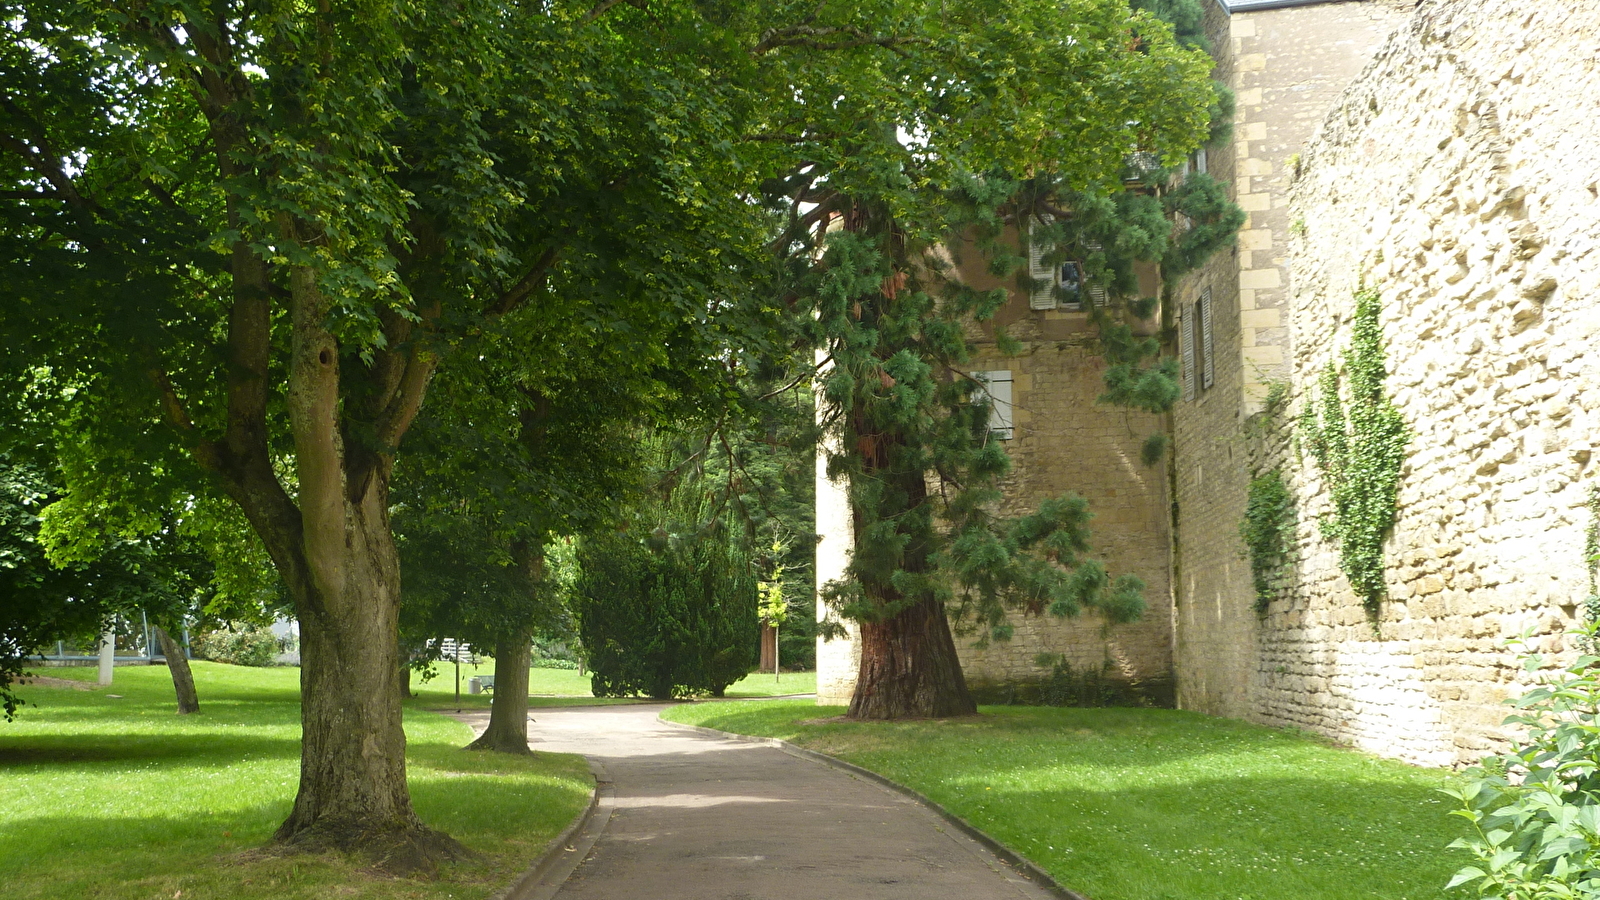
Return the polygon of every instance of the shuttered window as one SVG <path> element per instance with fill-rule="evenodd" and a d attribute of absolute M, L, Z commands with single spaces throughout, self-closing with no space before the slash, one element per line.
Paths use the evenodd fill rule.
<path fill-rule="evenodd" d="M 1186 306 L 1179 309 L 1180 324 L 1179 333 L 1182 396 L 1185 401 L 1192 401 L 1195 397 L 1195 317 L 1192 306 Z"/>
<path fill-rule="evenodd" d="M 1202 294 L 1198 303 L 1199 316 L 1202 382 L 1201 389 L 1209 389 L 1214 386 L 1215 370 L 1215 359 L 1213 335 L 1213 316 L 1211 292 L 1208 287 Z"/>
<path fill-rule="evenodd" d="M 989 426 L 991 434 L 1002 440 L 1012 440 L 1015 435 L 1013 404 L 1013 377 L 1010 369 L 989 371 L 973 372 L 973 376 L 983 384 L 988 395 L 989 409 Z"/>

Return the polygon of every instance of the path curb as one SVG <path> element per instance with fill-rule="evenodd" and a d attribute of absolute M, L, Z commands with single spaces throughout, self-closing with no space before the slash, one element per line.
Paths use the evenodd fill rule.
<path fill-rule="evenodd" d="M 667 720 L 658 715 L 658 721 L 676 728 L 685 729 L 711 736 L 774 747 L 794 756 L 823 764 L 871 781 L 913 800 L 936 814 L 1039 886 L 1065 900 L 1090 900 L 1084 896 L 1060 884 L 1046 871 L 929 798 L 880 774 L 829 755 L 803 748 L 781 739 L 744 735 Z"/>
<path fill-rule="evenodd" d="M 488 900 L 532 900 L 535 890 L 545 883 L 548 876 L 566 863 L 571 863 L 573 868 L 587 855 L 587 846 L 581 854 L 576 853 L 575 839 L 585 830 L 602 806 L 602 786 L 609 786 L 609 779 L 591 763 L 591 776 L 594 780 L 589 803 L 583 812 L 552 840 L 528 868 L 507 888 L 491 896 Z M 574 861 L 568 852 L 579 857 Z M 565 881 L 564 873 L 558 884 Z"/>

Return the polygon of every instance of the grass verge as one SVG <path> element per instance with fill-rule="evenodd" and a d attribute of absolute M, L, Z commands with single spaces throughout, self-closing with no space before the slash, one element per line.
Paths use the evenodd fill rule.
<path fill-rule="evenodd" d="M 584 705 L 602 705 L 646 702 L 636 698 L 593 698 L 589 676 L 573 670 L 535 668 L 530 670 L 530 707 L 573 706 L 575 698 Z M 731 698 L 753 698 L 815 692 L 816 672 L 786 672 L 776 678 L 771 674 L 752 674 L 727 688 L 726 695 Z M 413 705 L 425 708 L 457 708 L 454 665 L 439 664 L 436 676 L 426 682 L 414 675 L 412 679 Z M 494 674 L 493 660 L 486 660 L 478 665 L 461 664 L 461 690 L 459 708 L 487 709 L 492 701 L 489 694 L 469 694 L 469 681 L 473 676 Z"/>
<path fill-rule="evenodd" d="M 955 720 L 873 723 L 825 721 L 845 710 L 804 701 L 769 701 L 758 703 L 699 704 L 668 709 L 666 719 L 744 734 L 777 737 L 863 766 L 918 791 L 1038 864 L 1065 885 L 1096 900 L 1441 900 L 1444 884 L 1463 861 L 1444 847 L 1465 832 L 1465 824 L 1446 815 L 1451 803 L 1435 791 L 1452 776 L 1336 748 L 1297 734 L 1230 720 L 1168 710 L 984 707 L 980 716 Z"/>
<path fill-rule="evenodd" d="M 118 667 L 113 686 L 92 691 L 39 687 L 21 689 L 29 704 L 14 723 L 0 723 L 0 885 L 7 900 L 42 900 L 60 897 L 267 900 L 484 898 L 506 886 L 586 805 L 591 781 L 581 756 L 542 753 L 527 759 L 459 750 L 472 736 L 466 725 L 417 708 L 406 709 L 409 781 L 415 806 L 423 819 L 484 855 L 479 861 L 447 866 L 436 881 L 386 878 L 368 871 L 359 860 L 300 856 L 275 857 L 261 850 L 290 809 L 298 778 L 299 728 L 298 669 L 253 669 L 198 662 L 193 664 L 202 707 L 200 714 L 176 717 L 170 677 L 164 667 Z M 47 669 L 41 675 L 92 679 L 93 670 Z"/>

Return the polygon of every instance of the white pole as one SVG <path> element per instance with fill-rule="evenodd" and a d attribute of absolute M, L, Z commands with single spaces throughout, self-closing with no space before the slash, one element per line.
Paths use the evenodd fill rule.
<path fill-rule="evenodd" d="M 103 633 L 99 650 L 98 677 L 98 683 L 103 686 L 112 684 L 113 676 L 115 645 L 115 628 L 114 623 Z"/>
<path fill-rule="evenodd" d="M 775 684 L 779 682 L 781 669 L 780 656 L 780 650 L 781 646 L 779 641 L 780 633 L 780 626 L 775 624 L 774 627 L 774 666 Z"/>

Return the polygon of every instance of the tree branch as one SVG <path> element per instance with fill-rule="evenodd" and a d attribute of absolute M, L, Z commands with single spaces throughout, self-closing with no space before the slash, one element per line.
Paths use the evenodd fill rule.
<path fill-rule="evenodd" d="M 781 47 L 795 46 L 824 51 L 843 50 L 866 46 L 884 47 L 902 55 L 906 45 L 932 43 L 928 39 L 907 37 L 875 36 L 854 27 L 816 26 L 802 24 L 779 28 L 769 29 L 749 52 L 751 57 L 758 57 Z M 848 36 L 843 40 L 826 40 L 839 35 Z"/>
<path fill-rule="evenodd" d="M 647 8 L 643 0 L 601 0 L 584 16 L 580 24 L 587 25 L 604 14 L 615 6 L 625 2 L 632 6 L 641 9 Z"/>
<path fill-rule="evenodd" d="M 545 250 L 526 274 L 514 285 L 485 310 L 485 314 L 491 317 L 499 317 L 505 315 L 525 302 L 532 292 L 543 284 L 562 250 L 558 244 Z"/>

